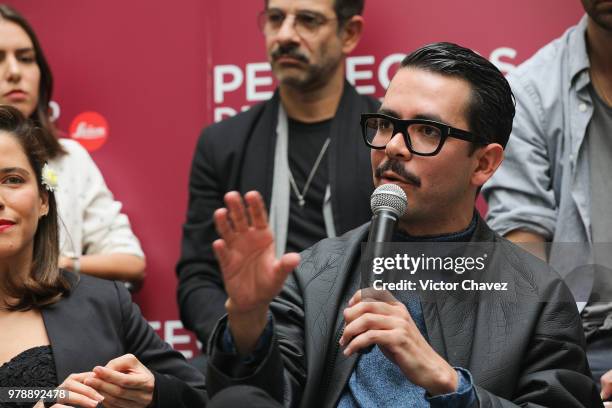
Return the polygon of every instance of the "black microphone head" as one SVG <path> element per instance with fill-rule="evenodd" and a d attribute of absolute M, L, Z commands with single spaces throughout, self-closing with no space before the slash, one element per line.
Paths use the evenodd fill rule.
<path fill-rule="evenodd" d="M 375 213 L 384 209 L 391 211 L 399 218 L 403 215 L 407 207 L 407 197 L 404 191 L 398 185 L 389 183 L 390 184 L 383 184 L 376 188 L 371 197 L 371 209 L 373 213 Z"/>

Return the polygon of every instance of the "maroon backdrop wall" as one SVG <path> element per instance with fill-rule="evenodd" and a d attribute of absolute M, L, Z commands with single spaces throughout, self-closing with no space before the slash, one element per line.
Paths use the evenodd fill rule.
<path fill-rule="evenodd" d="M 66 135 L 79 137 L 90 148 L 98 148 L 91 153 L 117 198 L 122 201 L 147 256 L 147 282 L 135 299 L 152 325 L 165 340 L 189 357 L 196 348 L 195 340 L 183 330 L 178 318 L 175 293 L 176 283 L 174 268 L 179 255 L 181 228 L 186 208 L 189 166 L 197 137 L 203 126 L 268 97 L 273 85 L 261 36 L 256 25 L 256 15 L 263 7 L 262 0 L 176 0 L 171 2 L 143 0 L 52 0 L 6 0 L 30 20 L 39 36 L 55 76 L 54 106 L 59 116 L 57 122 Z M 389 76 L 401 55 L 421 45 L 436 41 L 452 41 L 473 48 L 507 72 L 579 20 L 582 10 L 579 0 L 463 0 L 433 0 L 427 3 L 404 0 L 368 0 L 365 13 L 366 27 L 362 42 L 347 62 L 347 76 L 362 92 L 382 96 Z M 107 121 L 105 125 L 90 115 L 78 116 L 84 112 L 95 112 Z"/>

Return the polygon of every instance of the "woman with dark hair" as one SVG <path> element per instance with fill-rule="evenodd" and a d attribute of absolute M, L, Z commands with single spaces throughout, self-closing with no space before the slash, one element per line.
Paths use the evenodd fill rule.
<path fill-rule="evenodd" d="M 56 388 L 60 384 L 69 394 L 60 401 L 64 404 L 95 408 L 101 401 L 105 407 L 182 407 L 203 406 L 205 397 L 203 376 L 185 361 L 181 354 L 173 350 L 157 336 L 131 301 L 129 293 L 122 284 L 59 269 L 57 263 L 59 255 L 58 224 L 54 190 L 62 188 L 52 171 L 45 165 L 46 149 L 40 142 L 40 129 L 34 127 L 16 108 L 0 105 L 0 386 L 9 388 L 42 387 Z M 25 406 L 32 407 L 36 401 L 29 401 Z"/>
<path fill-rule="evenodd" d="M 24 17 L 10 7 L 0 4 L 0 103 L 15 107 L 25 116 L 31 119 L 40 129 L 39 138 L 48 158 L 49 165 L 57 174 L 62 185 L 71 187 L 57 190 L 58 209 L 60 217 L 60 250 L 59 265 L 67 269 L 109 279 L 115 279 L 139 283 L 144 277 L 145 260 L 139 242 L 131 230 L 127 216 L 121 213 L 121 204 L 113 199 L 112 193 L 108 189 L 99 170 L 85 149 L 76 141 L 64 138 L 59 139 L 50 118 L 49 103 L 52 95 L 53 81 L 50 69 L 35 33 Z"/>

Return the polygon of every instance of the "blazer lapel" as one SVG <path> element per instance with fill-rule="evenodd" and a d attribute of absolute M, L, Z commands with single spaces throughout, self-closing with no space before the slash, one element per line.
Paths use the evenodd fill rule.
<path fill-rule="evenodd" d="M 84 344 L 95 344 L 84 340 L 82 322 L 80 324 L 73 319 L 67 318 L 64 308 L 64 298 L 57 303 L 49 307 L 45 307 L 42 311 L 43 318 L 52 349 L 56 370 L 59 385 L 71 374 L 76 373 L 83 372 L 83 367 L 89 367 L 89 371 L 101 363 L 95 359 L 96 353 L 87 347 L 83 347 Z"/>
<path fill-rule="evenodd" d="M 453 366 L 466 368 L 471 365 L 471 358 L 475 343 L 474 338 L 476 331 L 476 322 L 481 303 L 477 292 L 466 294 L 454 295 L 450 292 L 435 292 L 428 294 L 428 301 L 422 302 L 422 307 L 430 344 L 434 350 Z M 477 220 L 476 229 L 469 243 L 492 243 L 494 239 L 494 234 L 486 225 L 480 216 L 476 213 Z"/>
<path fill-rule="evenodd" d="M 457 367 L 467 367 L 472 353 L 476 316 L 478 303 L 461 299 L 445 294 L 437 294 L 434 301 L 422 302 L 422 308 L 429 338 L 429 342 L 433 349 L 451 365 Z"/>
<path fill-rule="evenodd" d="M 326 391 L 326 395 L 321 395 L 324 401 L 329 403 L 325 406 L 335 407 L 353 371 L 358 358 L 357 353 L 347 358 L 340 349 L 338 341 L 345 324 L 342 312 L 348 301 L 359 288 L 361 279 L 352 275 L 360 274 L 358 266 L 361 250 L 361 245 L 366 239 L 370 224 L 366 223 L 352 238 L 350 242 L 346 247 L 346 254 L 342 255 L 343 262 L 338 266 L 336 274 L 339 279 L 334 286 L 336 291 L 342 293 L 342 297 L 333 293 L 329 296 L 338 299 L 337 303 L 331 309 L 332 313 L 328 315 L 329 327 L 333 327 L 333 332 L 328 341 L 325 363 L 332 366 L 323 370 L 324 376 L 322 385 Z M 329 282 L 325 281 L 321 283 L 329 286 Z M 320 355 L 314 357 L 320 359 Z"/>
<path fill-rule="evenodd" d="M 78 290 L 79 278 L 71 273 L 62 272 L 64 276 L 71 281 L 72 287 L 71 293 L 63 297 L 55 304 L 45 307 L 41 311 L 47 333 L 53 353 L 58 382 L 60 385 L 70 374 L 91 371 L 96 365 L 104 365 L 113 357 L 123 354 L 123 345 L 118 342 L 112 326 L 99 315 L 93 306 L 85 303 Z"/>

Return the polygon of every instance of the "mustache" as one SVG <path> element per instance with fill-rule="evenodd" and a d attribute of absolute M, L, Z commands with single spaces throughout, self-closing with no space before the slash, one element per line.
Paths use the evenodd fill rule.
<path fill-rule="evenodd" d="M 421 181 L 419 177 L 407 171 L 404 167 L 401 162 L 395 159 L 389 159 L 376 168 L 375 172 L 375 176 L 379 178 L 383 177 L 383 173 L 387 171 L 391 171 L 407 182 L 417 187 L 421 187 Z"/>
<path fill-rule="evenodd" d="M 271 58 L 275 61 L 282 57 L 287 57 L 292 58 L 305 63 L 309 62 L 308 58 L 298 50 L 298 47 L 292 44 L 285 44 L 277 46 L 279 47 L 271 53 Z"/>

